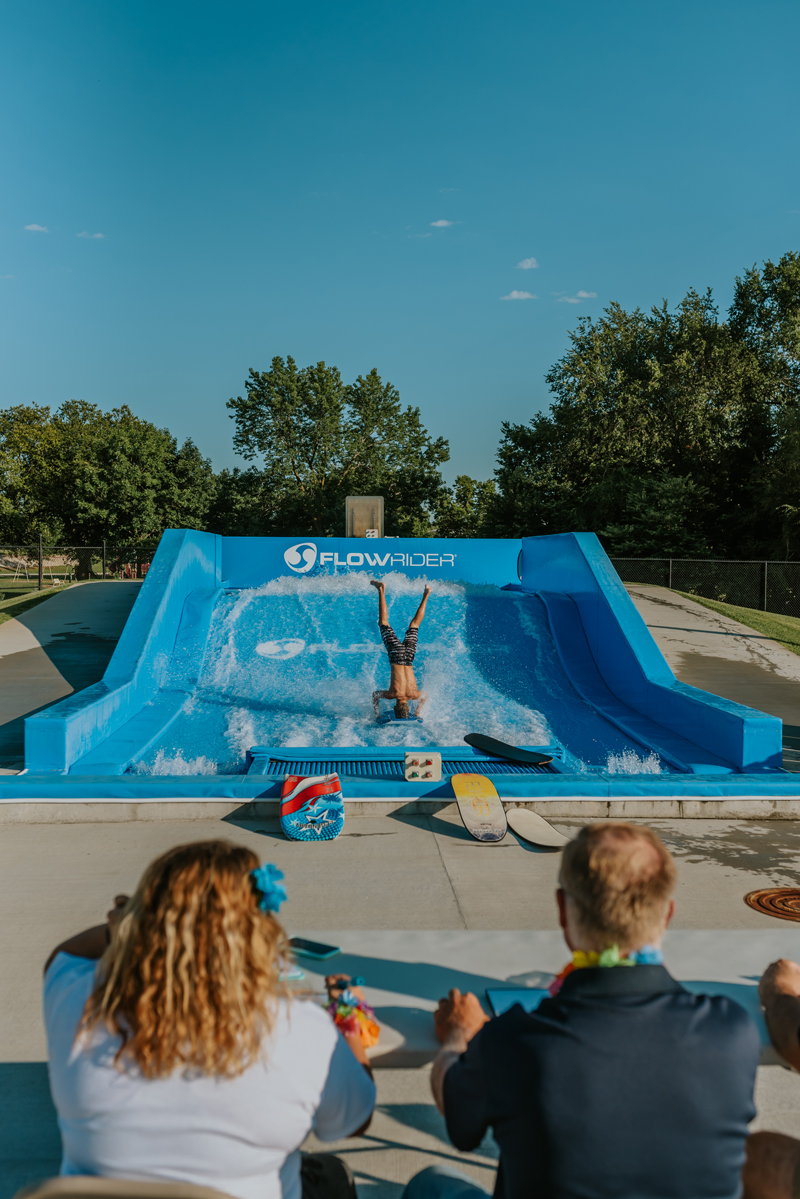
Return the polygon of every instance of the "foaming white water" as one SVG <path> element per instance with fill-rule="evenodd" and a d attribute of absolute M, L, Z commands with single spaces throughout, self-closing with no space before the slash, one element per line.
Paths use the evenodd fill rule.
<path fill-rule="evenodd" d="M 214 774 L 219 773 L 218 764 L 202 755 L 190 760 L 185 760 L 180 749 L 172 756 L 168 756 L 163 749 L 159 749 L 153 762 L 148 764 L 139 764 L 136 772 L 160 776 L 190 776 Z"/>
<path fill-rule="evenodd" d="M 373 576 L 365 571 L 352 571 L 344 575 L 282 576 L 271 580 L 257 588 L 241 593 L 254 598 L 264 596 L 326 596 L 339 600 L 344 596 L 350 595 L 368 597 L 377 609 L 377 594 L 370 581 Z M 410 596 L 420 600 L 425 586 L 430 587 L 433 595 L 464 594 L 467 584 L 436 579 L 430 580 L 423 576 L 412 578 L 397 571 L 381 575 L 381 581 L 385 584 L 387 602 L 398 596 Z M 497 589 L 489 586 L 482 588 L 469 584 L 471 592 L 496 593 Z"/>
<path fill-rule="evenodd" d="M 198 699 L 227 697 L 238 713 L 247 711 L 249 719 L 240 732 L 225 732 L 230 749 L 247 741 L 292 747 L 325 746 L 459 744 L 465 732 L 477 728 L 493 736 L 529 744 L 547 744 L 553 737 L 542 714 L 503 695 L 476 671 L 463 634 L 468 596 L 490 596 L 506 603 L 511 598 L 491 587 L 473 588 L 461 583 L 433 581 L 415 664 L 418 684 L 427 694 L 422 723 L 377 725 L 372 705 L 372 691 L 388 688 L 390 670 L 377 628 L 378 598 L 366 572 L 355 572 L 342 576 L 282 577 L 239 594 L 215 614 Z M 420 599 L 425 581 L 394 573 L 384 577 L 389 616 L 401 639 Z"/>
<path fill-rule="evenodd" d="M 365 571 L 340 576 L 283 576 L 254 589 L 222 593 L 214 611 L 198 682 L 181 713 L 138 768 L 157 773 L 210 773 L 243 770 L 246 750 L 255 744 L 281 747 L 458 746 L 467 732 L 479 732 L 516 745 L 566 744 L 568 761 L 578 769 L 581 757 L 599 766 L 609 754 L 606 768 L 617 773 L 659 772 L 658 758 L 644 764 L 627 741 L 576 695 L 562 671 L 540 600 L 492 587 L 434 580 L 413 666 L 419 688 L 427 694 L 422 722 L 376 723 L 372 692 L 389 688 L 390 668 L 378 629 L 378 597 Z M 384 577 L 390 622 L 401 641 L 420 601 L 426 580 L 395 573 Z M 392 701 L 380 701 L 384 712 Z"/>
<path fill-rule="evenodd" d="M 609 753 L 606 762 L 605 771 L 614 774 L 659 774 L 663 773 L 661 761 L 657 753 L 653 752 L 646 756 L 641 756 L 632 750 L 627 750 L 620 753 Z"/>
<path fill-rule="evenodd" d="M 234 761 L 240 761 L 244 759 L 248 749 L 256 745 L 256 726 L 251 712 L 244 708 L 236 708 L 227 715 L 225 738 Z"/>

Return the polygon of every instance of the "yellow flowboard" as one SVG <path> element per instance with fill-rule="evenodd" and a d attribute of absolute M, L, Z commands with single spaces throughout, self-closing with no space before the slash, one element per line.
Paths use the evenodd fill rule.
<path fill-rule="evenodd" d="M 461 817 L 468 832 L 476 839 L 482 841 L 499 841 L 505 836 L 507 829 L 505 813 L 499 796 L 492 782 L 482 774 L 460 773 L 452 776 L 451 781 Z"/>

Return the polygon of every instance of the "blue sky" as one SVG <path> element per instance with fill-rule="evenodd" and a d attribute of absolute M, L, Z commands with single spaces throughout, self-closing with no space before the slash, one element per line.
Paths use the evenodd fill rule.
<path fill-rule="evenodd" d="M 793 2 L 492 2 L 317 3 L 43 0 L 3 5 L 1 16 L 0 404 L 86 399 L 107 408 L 123 403 L 182 438 L 191 436 L 216 467 L 235 464 L 225 400 L 242 392 L 247 368 L 266 369 L 275 354 L 338 365 L 347 380 L 376 366 L 422 414 L 429 431 L 451 439 L 449 475 L 490 476 L 503 420 L 524 421 L 549 403 L 544 374 L 568 345 L 568 333 L 581 315 L 598 316 L 609 301 L 643 307 L 711 285 L 724 311 L 737 272 L 797 247 L 800 240 L 800 157 L 798 149 L 800 6 Z"/>

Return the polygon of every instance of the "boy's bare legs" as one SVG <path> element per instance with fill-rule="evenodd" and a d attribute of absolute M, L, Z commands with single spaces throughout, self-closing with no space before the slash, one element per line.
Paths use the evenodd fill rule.
<path fill-rule="evenodd" d="M 423 595 L 422 600 L 409 627 L 418 627 L 420 624 L 424 616 L 428 598 L 431 592 L 430 586 L 426 586 Z"/>
<path fill-rule="evenodd" d="M 389 625 L 388 615 L 388 611 L 385 599 L 385 587 L 382 581 L 376 580 L 370 580 L 371 585 L 375 587 L 378 591 L 379 599 L 379 608 L 378 623 L 381 625 Z"/>

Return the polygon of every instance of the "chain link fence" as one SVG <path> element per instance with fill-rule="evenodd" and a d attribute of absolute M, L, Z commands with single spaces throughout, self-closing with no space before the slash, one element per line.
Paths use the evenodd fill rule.
<path fill-rule="evenodd" d="M 800 562 L 757 560 L 652 559 L 610 558 L 623 582 L 657 585 L 742 607 L 800 617 Z"/>
<path fill-rule="evenodd" d="M 657 585 L 742 607 L 800 617 L 800 562 L 739 560 L 646 558 L 610 558 L 623 583 Z M 143 579 L 147 572 L 159 542 L 129 546 L 106 543 L 98 546 L 0 545 L 0 596 L 5 599 L 32 591 L 60 586 L 70 582 L 109 579 Z"/>
<path fill-rule="evenodd" d="M 131 546 L 104 544 L 97 546 L 29 545 L 0 545 L 0 596 L 6 600 L 33 591 L 54 588 L 74 581 L 141 579 L 145 577 L 158 544 L 154 542 Z"/>

